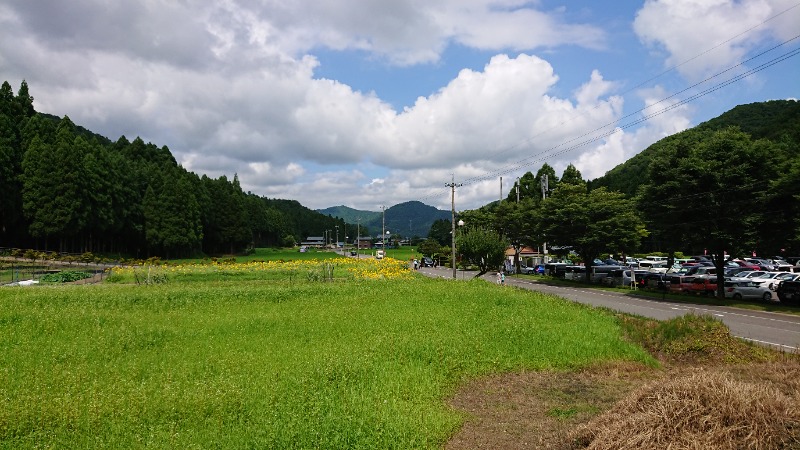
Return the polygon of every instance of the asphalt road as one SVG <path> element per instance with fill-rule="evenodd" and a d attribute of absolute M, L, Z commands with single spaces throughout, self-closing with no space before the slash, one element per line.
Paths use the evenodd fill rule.
<path fill-rule="evenodd" d="M 710 315 L 718 318 L 728 326 L 733 335 L 759 344 L 776 348 L 791 352 L 800 352 L 800 316 L 769 312 L 754 311 L 731 307 L 680 303 L 675 303 L 670 301 L 580 287 L 548 285 L 526 277 L 517 278 L 513 276 L 506 276 L 506 284 L 559 296 L 577 302 L 661 320 L 665 320 L 683 315 L 691 312 Z M 431 277 L 452 278 L 452 269 L 444 268 L 421 268 L 419 272 Z M 476 272 L 457 271 L 457 280 L 470 279 Z M 494 282 L 495 278 L 494 274 L 489 274 L 484 277 L 489 282 Z"/>

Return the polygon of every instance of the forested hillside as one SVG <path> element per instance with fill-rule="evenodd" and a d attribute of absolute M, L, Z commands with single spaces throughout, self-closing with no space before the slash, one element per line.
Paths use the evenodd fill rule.
<path fill-rule="evenodd" d="M 76 125 L 66 116 L 62 118 L 36 112 L 27 84 L 23 81 L 16 95 L 7 81 L 0 89 L 0 247 L 35 248 L 48 251 L 110 253 L 142 257 L 152 256 L 171 257 L 201 253 L 218 254 L 242 252 L 251 246 L 289 245 L 311 235 L 322 236 L 325 230 L 333 230 L 338 224 L 344 233 L 349 233 L 345 222 L 315 212 L 294 201 L 268 199 L 243 191 L 235 174 L 231 181 L 224 176 L 214 179 L 187 171 L 176 162 L 168 147 L 145 142 L 138 137 L 130 141 L 124 136 L 112 141 Z"/>
<path fill-rule="evenodd" d="M 361 224 L 365 224 L 370 221 L 381 218 L 381 212 L 359 210 L 342 205 L 338 206 L 330 207 L 323 209 L 318 209 L 317 211 L 322 214 L 340 218 L 348 223 L 356 223 L 361 222 Z"/>
<path fill-rule="evenodd" d="M 589 182 L 590 188 L 604 187 L 621 192 L 629 196 L 636 195 L 640 187 L 649 182 L 649 167 L 654 156 L 662 152 L 674 142 L 682 140 L 685 136 L 698 133 L 708 133 L 730 127 L 737 127 L 754 140 L 764 139 L 788 144 L 787 151 L 795 157 L 800 157 L 800 102 L 787 100 L 777 100 L 737 106 L 717 117 L 688 130 L 665 138 L 657 142 L 622 164 L 612 169 L 603 176 Z"/>

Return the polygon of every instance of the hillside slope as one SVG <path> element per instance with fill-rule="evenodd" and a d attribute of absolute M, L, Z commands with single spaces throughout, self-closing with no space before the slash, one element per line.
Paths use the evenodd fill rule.
<path fill-rule="evenodd" d="M 776 100 L 738 106 L 709 121 L 700 124 L 690 130 L 714 131 L 733 126 L 738 127 L 755 139 L 767 139 L 775 141 L 786 139 L 795 143 L 800 143 L 800 102 L 791 100 Z M 605 187 L 632 196 L 636 194 L 639 187 L 647 182 L 649 176 L 648 169 L 653 156 L 660 152 L 663 146 L 675 139 L 680 139 L 686 131 L 661 139 L 627 161 L 613 168 L 603 176 L 589 182 L 591 188 Z"/>

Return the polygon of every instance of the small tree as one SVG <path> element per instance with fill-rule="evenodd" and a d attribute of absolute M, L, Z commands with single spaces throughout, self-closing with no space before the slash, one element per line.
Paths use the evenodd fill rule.
<path fill-rule="evenodd" d="M 505 250 L 508 244 L 497 232 L 484 228 L 470 228 L 461 232 L 457 236 L 456 243 L 458 251 L 462 256 L 465 261 L 479 268 L 479 273 L 474 277 L 479 277 L 485 274 L 490 270 L 498 268 L 502 264 L 505 257 Z"/>
<path fill-rule="evenodd" d="M 437 240 L 430 238 L 422 242 L 418 247 L 418 251 L 424 256 L 428 256 L 432 257 L 437 253 L 439 253 L 442 247 Z"/>

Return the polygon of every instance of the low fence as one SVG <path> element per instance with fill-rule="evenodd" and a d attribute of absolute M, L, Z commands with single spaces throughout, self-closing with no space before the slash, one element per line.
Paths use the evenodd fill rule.
<path fill-rule="evenodd" d="M 38 281 L 45 275 L 66 271 L 79 271 L 93 274 L 93 277 L 82 281 L 83 283 L 97 281 L 102 281 L 108 274 L 106 268 L 96 264 L 86 263 L 66 263 L 55 261 L 28 261 L 23 259 L 7 258 L 2 258 L 0 261 L 0 285 L 7 285 L 31 280 Z"/>

